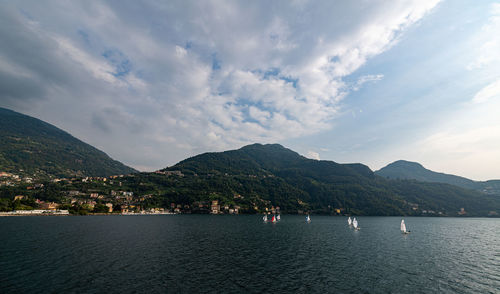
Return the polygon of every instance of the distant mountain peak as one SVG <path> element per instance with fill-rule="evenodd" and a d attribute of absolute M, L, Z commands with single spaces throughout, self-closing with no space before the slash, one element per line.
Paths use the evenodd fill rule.
<path fill-rule="evenodd" d="M 295 152 L 281 145 L 276 143 L 268 144 L 257 143 L 253 143 L 253 144 L 246 145 L 240 148 L 239 150 L 260 150 L 265 151 L 265 150 L 288 151 Z"/>
<path fill-rule="evenodd" d="M 377 175 L 388 178 L 397 179 L 411 179 L 424 182 L 431 182 L 444 183 L 475 190 L 481 190 L 481 183 L 463 177 L 442 173 L 432 171 L 423 167 L 420 163 L 402 160 L 398 160 L 386 166 L 375 172 Z"/>
<path fill-rule="evenodd" d="M 410 161 L 404 160 L 398 160 L 393 162 L 386 166 L 395 166 L 419 168 L 425 169 L 425 167 L 419 163 L 417 162 Z"/>
<path fill-rule="evenodd" d="M 244 146 L 239 149 L 220 152 L 214 152 L 201 154 L 187 159 L 180 162 L 174 166 L 164 169 L 167 170 L 178 170 L 188 174 L 192 173 L 199 174 L 221 174 L 236 175 L 240 174 L 253 175 L 262 175 L 290 173 L 299 174 L 312 178 L 326 180 L 330 180 L 334 178 L 351 177 L 373 177 L 373 173 L 366 165 L 358 164 L 341 164 L 331 161 L 324 160 L 320 161 L 306 158 L 298 153 L 279 144 L 261 144 L 257 143 Z"/>
<path fill-rule="evenodd" d="M 251 143 L 253 144 L 246 145 L 240 148 L 240 149 L 253 148 L 277 148 L 288 149 L 283 146 L 277 143 L 265 143 L 267 144 L 259 143 Z"/>

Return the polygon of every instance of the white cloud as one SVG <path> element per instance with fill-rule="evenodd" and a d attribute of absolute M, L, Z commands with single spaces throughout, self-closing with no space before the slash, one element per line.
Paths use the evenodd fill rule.
<path fill-rule="evenodd" d="M 416 144 L 420 152 L 412 156 L 429 166 L 429 168 L 436 170 L 468 177 L 477 180 L 488 180 L 498 175 L 498 167 L 500 164 L 500 159 L 498 156 L 498 147 L 500 143 L 500 137 L 495 134 L 500 134 L 500 124 L 489 125 L 466 128 L 460 130 L 452 129 L 445 129 L 433 134 Z"/>
<path fill-rule="evenodd" d="M 97 61 L 91 56 L 85 52 L 77 48 L 67 39 L 57 36 L 53 36 L 53 40 L 59 47 L 61 55 L 65 56 L 78 63 L 80 67 L 81 67 L 87 70 L 97 79 L 105 81 L 105 82 L 119 86 L 124 86 L 124 83 L 117 79 L 112 75 L 113 67 L 103 61 Z"/>
<path fill-rule="evenodd" d="M 184 57 L 187 53 L 186 49 L 183 48 L 179 46 L 175 46 L 175 49 L 177 57 L 181 58 Z"/>
<path fill-rule="evenodd" d="M 319 153 L 312 151 L 308 151 L 307 154 L 306 158 L 307 157 L 311 159 L 320 160 L 320 156 Z"/>
<path fill-rule="evenodd" d="M 475 103 L 482 103 L 488 101 L 488 100 L 493 98 L 500 97 L 500 79 L 483 88 L 475 94 L 472 100 Z"/>
<path fill-rule="evenodd" d="M 38 104 L 26 103 L 15 97 L 29 94 L 12 90 L 8 94 L 12 99 L 0 101 L 2 105 L 26 110 L 30 113 L 54 123 L 129 164 L 155 169 L 201 151 L 233 148 L 252 142 L 277 142 L 290 138 L 313 134 L 331 128 L 343 100 L 353 89 L 343 81 L 373 57 L 394 46 L 405 29 L 419 20 L 440 1 L 368 2 L 361 7 L 351 1 L 321 1 L 294 3 L 282 2 L 226 2 L 214 1 L 167 3 L 147 2 L 139 4 L 117 5 L 92 2 L 11 2 L 0 14 L 1 22 L 16 25 L 0 27 L 0 37 L 8 36 L 15 43 L 28 43 L 20 53 L 9 46 L 0 47 L 0 64 L 9 64 L 5 74 L 26 84 L 37 83 L 29 95 L 39 90 Z M 383 74 L 360 77 L 354 90 L 367 82 L 381 80 Z M 30 56 L 39 61 L 35 67 L 31 62 Z M 17 28 L 15 33 L 8 31 L 7 27 Z M 50 67 L 51 75 L 45 73 Z"/>
<path fill-rule="evenodd" d="M 366 75 L 359 78 L 356 83 L 353 87 L 353 91 L 355 91 L 359 90 L 362 85 L 368 82 L 374 82 L 382 80 L 384 76 L 383 74 L 379 74 L 375 75 Z"/>
<path fill-rule="evenodd" d="M 468 70 L 478 69 L 490 66 L 494 63 L 500 62 L 500 34 L 498 33 L 500 30 L 500 3 L 492 3 L 490 11 L 490 16 L 486 25 L 484 25 L 481 31 L 476 38 L 475 45 L 478 49 L 476 51 L 477 56 L 474 61 L 467 65 Z"/>

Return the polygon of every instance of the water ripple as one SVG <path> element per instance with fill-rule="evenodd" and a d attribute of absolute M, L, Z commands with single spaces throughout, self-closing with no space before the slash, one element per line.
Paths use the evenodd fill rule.
<path fill-rule="evenodd" d="M 313 221 L 307 225 L 300 216 L 283 216 L 283 220 L 276 224 L 263 224 L 259 216 L 102 216 L 57 218 L 41 217 L 0 218 L 0 283 L 2 293 L 62 293 L 242 293 L 463 293 L 498 293 L 500 286 L 500 219 L 427 218 L 407 218 L 406 222 L 413 232 L 408 235 L 400 235 L 398 217 L 359 217 L 361 231 L 353 231 L 347 227 L 345 218 L 313 216 Z"/>

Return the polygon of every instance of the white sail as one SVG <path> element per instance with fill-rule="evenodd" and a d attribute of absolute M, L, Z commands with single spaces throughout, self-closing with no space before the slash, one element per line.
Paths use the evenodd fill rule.
<path fill-rule="evenodd" d="M 280 218 L 280 214 L 278 214 L 277 219 L 279 222 Z"/>
<path fill-rule="evenodd" d="M 306 218 L 306 222 L 310 222 L 311 220 L 309 215 L 307 215 Z"/>
<path fill-rule="evenodd" d="M 267 215 L 264 215 L 263 220 L 265 222 L 269 221 L 267 219 Z"/>
<path fill-rule="evenodd" d="M 352 222 L 352 223 L 354 227 L 354 228 L 358 228 L 358 222 L 355 217 Z"/>
<path fill-rule="evenodd" d="M 401 222 L 401 226 L 400 227 L 402 232 L 405 233 L 407 232 L 406 227 L 404 220 L 404 218 Z"/>
<path fill-rule="evenodd" d="M 348 225 L 352 225 L 352 220 L 349 216 L 348 219 Z"/>

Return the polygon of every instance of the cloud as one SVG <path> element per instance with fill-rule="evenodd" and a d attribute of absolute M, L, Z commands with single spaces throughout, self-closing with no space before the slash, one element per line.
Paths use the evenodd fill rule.
<path fill-rule="evenodd" d="M 475 94 L 472 100 L 472 102 L 477 103 L 482 103 L 487 101 L 492 98 L 499 97 L 500 97 L 500 79 L 499 79 L 483 88 Z"/>
<path fill-rule="evenodd" d="M 500 62 L 500 37 L 498 33 L 500 30 L 500 3 L 492 3 L 490 7 L 490 16 L 486 25 L 484 25 L 476 38 L 477 40 L 475 45 L 476 49 L 476 57 L 474 61 L 467 65 L 468 70 L 480 69 L 491 65 Z"/>
<path fill-rule="evenodd" d="M 435 170 L 445 171 L 455 174 L 469 177 L 473 179 L 486 180 L 492 179 L 498 172 L 497 168 L 500 163 L 498 156 L 498 144 L 500 144 L 500 137 L 494 134 L 500 134 L 500 125 L 497 120 L 494 124 L 462 128 L 461 130 L 453 129 L 443 129 L 431 135 L 415 144 L 419 150 L 412 156 L 418 160 L 424 162 Z M 475 168 L 479 164 L 482 168 Z"/>
<path fill-rule="evenodd" d="M 367 2 L 362 7 L 350 1 L 278 2 L 226 2 L 216 1 L 163 3 L 154 1 L 126 4 L 79 1 L 66 2 L 52 1 L 7 2 L 0 12 L 0 37 L 4 44 L 0 49 L 0 105 L 29 113 L 53 123 L 131 165 L 156 169 L 201 151 L 230 149 L 252 142 L 276 142 L 331 129 L 344 100 L 352 89 L 344 79 L 354 73 L 370 59 L 394 46 L 407 28 L 417 22 L 437 5 L 438 1 Z M 383 74 L 365 76 L 359 79 L 354 90 L 359 89 L 364 83 L 381 79 Z"/>
<path fill-rule="evenodd" d="M 378 74 L 376 75 L 367 75 L 360 77 L 352 88 L 353 91 L 358 91 L 361 87 L 364 84 L 368 82 L 374 82 L 382 80 L 384 76 L 383 74 Z"/>
<path fill-rule="evenodd" d="M 313 151 L 309 151 L 308 150 L 307 155 L 306 157 L 311 159 L 320 160 L 320 156 L 319 153 Z"/>

